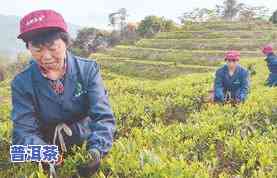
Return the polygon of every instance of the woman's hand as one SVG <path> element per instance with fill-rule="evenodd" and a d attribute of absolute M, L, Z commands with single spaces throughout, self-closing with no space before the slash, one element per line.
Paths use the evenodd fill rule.
<path fill-rule="evenodd" d="M 100 166 L 101 155 L 99 151 L 96 149 L 93 149 L 89 150 L 91 157 L 91 161 L 90 159 L 87 163 L 77 166 L 77 168 L 78 172 L 81 177 L 88 177 L 96 173 Z"/>

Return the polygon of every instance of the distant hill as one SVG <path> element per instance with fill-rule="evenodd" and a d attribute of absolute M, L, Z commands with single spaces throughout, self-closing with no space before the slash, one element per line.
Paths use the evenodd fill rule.
<path fill-rule="evenodd" d="M 20 17 L 16 16 L 8 15 L 1 15 L 0 13 L 0 40 L 1 38 L 0 47 L 0 54 L 11 56 L 16 56 L 17 52 L 24 51 L 25 49 L 24 43 L 23 43 L 19 40 L 16 38 L 18 34 Z M 71 37 L 75 38 L 79 29 L 81 28 L 80 26 L 69 23 L 68 24 L 69 28 L 69 32 L 71 36 Z"/>

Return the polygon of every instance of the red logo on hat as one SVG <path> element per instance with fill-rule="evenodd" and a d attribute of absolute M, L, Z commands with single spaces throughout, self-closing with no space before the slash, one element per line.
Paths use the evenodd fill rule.
<path fill-rule="evenodd" d="M 27 21 L 25 25 L 28 26 L 32 24 L 37 22 L 41 22 L 45 17 L 46 16 L 42 15 L 38 17 L 33 17 L 33 18 Z"/>

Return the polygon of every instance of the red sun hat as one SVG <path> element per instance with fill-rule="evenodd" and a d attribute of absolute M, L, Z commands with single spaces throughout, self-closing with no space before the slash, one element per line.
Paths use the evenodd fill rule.
<path fill-rule="evenodd" d="M 240 52 L 232 50 L 233 51 L 228 51 L 225 55 L 225 61 L 239 61 L 240 57 Z"/>
<path fill-rule="evenodd" d="M 263 53 L 267 55 L 268 54 L 273 53 L 273 46 L 269 44 L 265 46 L 264 46 L 262 50 Z"/>
<path fill-rule="evenodd" d="M 65 32 L 68 32 L 67 26 L 64 19 L 63 19 L 62 15 L 52 10 L 36 10 L 38 11 L 34 11 L 24 16 L 20 21 L 20 33 L 17 38 L 25 40 L 24 39 L 25 36 L 33 32 L 46 29 L 52 28 L 56 28 L 61 30 Z"/>

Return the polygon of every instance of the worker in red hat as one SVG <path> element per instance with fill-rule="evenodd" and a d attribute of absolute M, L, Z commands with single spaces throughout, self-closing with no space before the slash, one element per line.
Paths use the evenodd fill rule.
<path fill-rule="evenodd" d="M 267 85 L 272 87 L 273 86 L 277 86 L 277 57 L 274 53 L 273 50 L 273 46 L 271 45 L 267 45 L 263 47 L 262 51 L 263 53 L 266 57 L 265 61 L 266 61 L 270 74 L 269 75 L 266 84 L 267 82 Z"/>
<path fill-rule="evenodd" d="M 52 10 L 40 10 L 29 13 L 20 20 L 20 33 L 18 38 L 23 40 L 32 57 L 30 64 L 24 71 L 15 76 L 11 84 L 12 94 L 12 98 L 13 144 L 26 145 L 36 145 L 57 144 L 62 153 L 76 145 L 80 145 L 85 142 L 87 143 L 87 150 L 92 155 L 92 160 L 78 170 L 80 175 L 92 174 L 97 170 L 104 155 L 108 153 L 112 146 L 115 129 L 115 118 L 109 103 L 108 94 L 105 88 L 101 77 L 99 64 L 92 60 L 85 59 L 75 56 L 68 51 L 68 47 L 70 39 L 68 32 L 68 28 L 62 16 L 58 13 Z"/>
<path fill-rule="evenodd" d="M 225 55 L 225 59 L 226 63 L 225 65 L 216 71 L 216 75 L 215 77 L 213 95 L 212 100 L 215 102 L 232 102 L 239 103 L 245 101 L 249 92 L 249 75 L 248 71 L 241 66 L 239 64 L 240 57 L 240 53 L 237 51 L 228 51 Z"/>

